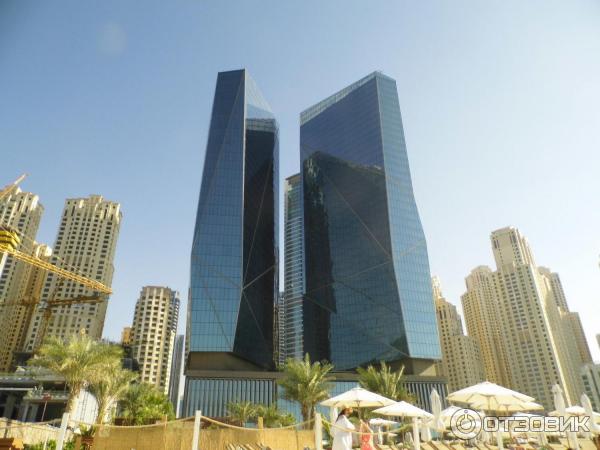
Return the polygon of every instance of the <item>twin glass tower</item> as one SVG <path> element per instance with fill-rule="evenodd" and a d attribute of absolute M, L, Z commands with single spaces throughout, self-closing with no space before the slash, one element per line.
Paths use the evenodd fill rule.
<path fill-rule="evenodd" d="M 414 198 L 395 81 L 376 71 L 301 113 L 300 144 L 301 173 L 286 180 L 286 208 L 285 220 L 286 252 L 286 290 L 284 304 L 290 304 L 291 317 L 282 335 L 293 337 L 279 347 L 291 357 L 309 353 L 312 360 L 330 360 L 338 371 L 351 371 L 357 367 L 382 361 L 405 366 L 407 373 L 420 374 L 441 357 L 430 279 L 426 242 Z M 191 256 L 191 276 L 187 323 L 186 403 L 188 411 L 214 401 L 208 398 L 217 378 L 231 381 L 220 386 L 224 393 L 240 390 L 240 374 L 273 370 L 273 308 L 278 296 L 278 125 L 268 105 L 246 70 L 218 73 Z M 268 401 L 271 394 L 256 392 L 254 401 Z"/>

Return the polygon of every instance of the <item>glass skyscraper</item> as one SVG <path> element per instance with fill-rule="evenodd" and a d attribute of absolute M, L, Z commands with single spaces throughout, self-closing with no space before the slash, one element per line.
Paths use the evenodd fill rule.
<path fill-rule="evenodd" d="M 303 293 L 305 289 L 304 280 L 304 235 L 302 185 L 302 179 L 299 173 L 286 179 L 284 186 L 284 290 L 283 306 L 284 310 L 283 318 L 284 324 L 283 328 L 281 349 L 284 357 L 301 359 L 304 355 L 303 340 Z"/>
<path fill-rule="evenodd" d="M 376 71 L 301 113 L 300 137 L 303 191 L 304 258 L 303 347 L 313 360 L 328 359 L 339 370 L 351 370 L 359 366 L 383 360 L 405 364 L 408 373 L 424 373 L 432 368 L 431 361 L 441 358 L 425 237 L 414 198 L 395 80 Z"/>
<path fill-rule="evenodd" d="M 269 106 L 252 79 L 245 70 L 219 72 L 214 99 L 192 247 L 189 301 L 187 317 L 187 358 L 186 374 L 191 376 L 186 384 L 186 398 L 194 386 L 193 372 L 200 370 L 262 370 L 273 368 L 273 309 L 278 290 L 278 126 Z"/>

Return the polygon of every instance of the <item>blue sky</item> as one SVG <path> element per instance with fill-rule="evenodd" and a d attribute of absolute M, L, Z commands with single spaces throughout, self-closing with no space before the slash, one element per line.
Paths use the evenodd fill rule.
<path fill-rule="evenodd" d="M 280 120 L 281 178 L 298 171 L 299 111 L 374 70 L 381 70 L 397 80 L 415 192 L 428 242 L 432 272 L 440 277 L 447 299 L 459 305 L 466 275 L 478 264 L 494 264 L 488 237 L 492 230 L 508 225 L 518 226 L 529 239 L 538 263 L 559 272 L 572 310 L 580 311 L 595 359 L 600 357 L 594 334 L 600 332 L 598 305 L 600 301 L 600 176 L 600 3 L 594 0 L 410 1 L 187 1 L 103 2 L 3 0 L 0 4 L 0 184 L 5 184 L 24 172 L 31 174 L 22 187 L 39 194 L 46 209 L 38 239 L 53 244 L 64 199 L 97 193 L 122 203 L 124 216 L 117 251 L 114 287 L 104 334 L 114 339 L 131 320 L 137 294 L 144 284 L 167 284 L 187 296 L 190 248 L 214 86 L 218 71 L 247 67 Z"/>

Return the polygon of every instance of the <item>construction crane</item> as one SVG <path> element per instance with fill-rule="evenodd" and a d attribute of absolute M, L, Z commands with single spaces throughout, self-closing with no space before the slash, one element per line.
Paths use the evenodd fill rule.
<path fill-rule="evenodd" d="M 102 302 L 112 292 L 111 288 L 98 281 L 65 269 L 35 256 L 23 252 L 18 249 L 21 242 L 20 231 L 0 224 L 0 274 L 7 256 L 9 255 L 16 259 L 43 270 L 47 272 L 56 274 L 60 279 L 50 299 L 45 302 L 40 327 L 35 339 L 34 351 L 38 349 L 45 337 L 51 319 L 55 309 L 61 306 L 70 306 L 78 304 L 93 304 Z M 92 296 L 81 296 L 60 300 L 55 298 L 59 286 L 66 280 L 73 281 L 95 292 Z M 17 305 L 25 307 L 27 316 L 31 317 L 35 308 L 40 304 L 40 298 L 26 297 L 16 302 L 4 303 L 4 306 L 10 306 Z M 26 173 L 12 183 L 0 190 L 0 200 L 12 194 L 22 180 L 26 178 Z M 0 334 L 7 331 L 8 327 L 2 326 Z M 9 316 L 5 310 L 5 320 Z"/>
<path fill-rule="evenodd" d="M 76 282 L 95 291 L 105 294 L 112 294 L 111 288 L 96 280 L 91 279 L 60 267 L 36 257 L 20 251 L 17 249 L 20 239 L 18 231 L 5 226 L 0 226 L 0 255 L 4 254 L 9 255 L 16 259 L 58 275 L 59 277 Z M 0 191 L 0 200 L 11 193 L 27 175 L 22 175 L 13 183 L 7 186 Z"/>
<path fill-rule="evenodd" d="M 17 188 L 20 183 L 27 177 L 27 174 L 23 174 L 12 183 L 6 186 L 1 190 L 0 191 L 0 200 L 6 196 L 8 196 L 13 190 Z"/>
<path fill-rule="evenodd" d="M 61 306 L 69 306 L 83 304 L 96 304 L 101 302 L 107 297 L 104 295 L 96 294 L 89 296 L 79 296 L 63 300 L 53 299 L 47 301 L 45 305 L 39 330 L 38 330 L 33 347 L 34 354 L 37 351 L 43 342 L 50 322 L 55 309 Z"/>

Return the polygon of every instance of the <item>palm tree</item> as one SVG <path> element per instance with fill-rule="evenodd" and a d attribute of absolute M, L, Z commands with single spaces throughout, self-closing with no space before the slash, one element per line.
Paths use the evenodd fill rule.
<path fill-rule="evenodd" d="M 162 419 L 166 416 L 171 420 L 174 416 L 174 411 L 171 403 L 165 394 L 152 385 L 145 383 L 133 384 L 124 394 L 120 403 L 121 416 L 130 424 L 135 425 L 141 425 L 148 424 L 154 421 Z"/>
<path fill-rule="evenodd" d="M 117 364 L 122 358 L 122 349 L 115 345 L 95 341 L 85 334 L 77 334 L 66 340 L 50 337 L 40 348 L 38 354 L 28 361 L 28 365 L 45 368 L 54 373 L 63 377 L 69 389 L 69 396 L 65 412 L 70 412 L 74 411 L 78 397 L 82 389 L 98 380 L 102 375 L 101 368 L 109 364 Z"/>
<path fill-rule="evenodd" d="M 227 404 L 227 410 L 228 418 L 241 426 L 257 418 L 257 406 L 250 402 L 231 402 Z"/>
<path fill-rule="evenodd" d="M 333 369 L 333 365 L 326 362 L 319 362 L 311 363 L 309 355 L 306 354 L 304 360 L 288 359 L 283 368 L 284 376 L 276 382 L 283 388 L 283 398 L 289 400 L 298 402 L 301 407 L 301 412 L 304 421 L 308 421 L 312 419 L 315 407 L 318 403 L 328 398 L 334 377 L 328 375 Z"/>
<path fill-rule="evenodd" d="M 286 413 L 279 410 L 275 404 L 269 406 L 261 405 L 256 405 L 256 417 L 263 417 L 263 425 L 267 428 L 283 427 L 295 424 L 295 417 L 290 413 Z"/>
<path fill-rule="evenodd" d="M 112 406 L 117 402 L 121 400 L 131 385 L 139 377 L 134 372 L 124 369 L 119 365 L 111 364 L 101 369 L 102 377 L 91 384 L 91 393 L 95 396 L 98 403 L 98 413 L 96 423 L 101 424 L 105 419 L 107 414 Z"/>
<path fill-rule="evenodd" d="M 405 401 L 412 402 L 414 399 L 411 394 L 406 391 L 403 382 L 404 365 L 399 371 L 394 371 L 383 360 L 378 367 L 370 365 L 365 369 L 360 367 L 356 369 L 359 376 L 359 383 L 363 388 L 376 393 L 393 400 L 400 401 Z"/>

